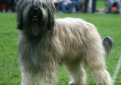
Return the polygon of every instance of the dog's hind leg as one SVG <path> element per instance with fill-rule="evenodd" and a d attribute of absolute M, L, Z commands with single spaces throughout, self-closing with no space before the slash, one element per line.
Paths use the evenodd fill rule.
<path fill-rule="evenodd" d="M 70 63 L 66 63 L 67 70 L 69 71 L 70 79 L 69 84 L 72 85 L 85 85 L 86 83 L 86 74 L 84 69 L 83 66 L 82 67 L 79 61 L 74 61 Z"/>
<path fill-rule="evenodd" d="M 103 50 L 98 47 L 97 48 L 95 47 L 96 48 L 90 49 L 89 47 L 86 51 L 86 57 L 85 55 L 86 60 L 85 60 L 87 65 L 92 72 L 96 81 L 97 85 L 111 85 L 112 81 L 112 80 L 109 73 L 108 72 L 106 68 L 106 66 L 104 56 L 104 50 Z M 94 45 L 96 46 L 96 44 Z"/>
<path fill-rule="evenodd" d="M 106 69 L 106 67 L 103 61 L 99 59 L 98 60 L 95 56 L 95 59 L 92 59 L 88 61 L 88 65 L 92 72 L 96 81 L 97 85 L 111 85 L 111 81 L 112 83 L 110 75 Z"/>

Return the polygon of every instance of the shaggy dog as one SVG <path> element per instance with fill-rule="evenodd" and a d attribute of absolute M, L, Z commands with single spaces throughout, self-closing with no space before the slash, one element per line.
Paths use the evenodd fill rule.
<path fill-rule="evenodd" d="M 69 74 L 70 72 L 70 76 L 71 82 L 70 80 L 69 84 L 80 85 L 85 85 L 86 81 L 86 77 L 85 72 L 83 65 L 87 66 L 93 74 L 94 77 L 97 84 L 98 85 L 111 85 L 111 80 L 112 82 L 110 75 L 106 69 L 105 58 L 104 59 L 105 53 L 105 48 L 104 50 L 105 43 L 103 46 L 101 38 L 96 28 L 93 24 L 87 22 L 81 19 L 72 18 L 56 19 L 55 19 L 54 15 L 54 11 L 55 9 L 52 0 L 19 0 L 18 4 L 17 5 L 17 18 L 18 28 L 20 31 L 20 39 L 18 48 L 19 50 L 19 56 L 21 72 L 21 85 L 35 85 L 36 80 L 39 80 L 37 79 L 41 74 L 41 79 L 40 84 L 43 85 L 56 85 L 56 72 L 58 67 L 60 63 L 62 63 L 67 67 Z"/>

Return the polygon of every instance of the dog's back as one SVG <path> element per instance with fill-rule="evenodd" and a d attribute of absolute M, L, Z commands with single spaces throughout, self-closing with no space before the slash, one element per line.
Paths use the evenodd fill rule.
<path fill-rule="evenodd" d="M 71 41 L 75 44 L 79 45 L 79 44 L 83 46 L 85 43 L 88 43 L 87 40 L 92 40 L 90 41 L 96 40 L 92 38 L 97 37 L 99 37 L 95 39 L 100 39 L 99 41 L 103 41 L 102 42 L 106 53 L 109 53 L 112 47 L 113 43 L 112 39 L 110 38 L 112 37 L 106 37 L 102 40 L 101 39 L 101 38 L 97 31 L 97 29 L 94 25 L 90 23 L 85 21 L 85 20 L 77 18 L 65 18 L 63 19 L 56 19 L 56 24 L 57 24 L 56 26 L 58 27 L 55 27 L 55 32 L 61 33 L 61 34 L 63 37 L 64 39 L 64 36 L 68 38 L 66 39 L 71 39 L 68 43 Z M 81 41 L 76 41 L 79 40 Z M 70 37 L 72 38 L 69 38 Z M 88 38 L 85 38 L 86 37 Z"/>
<path fill-rule="evenodd" d="M 80 56 L 85 56 L 81 54 L 85 54 L 87 50 L 94 51 L 94 49 L 94 48 L 99 49 L 100 49 L 100 51 L 104 52 L 102 44 L 102 41 L 100 35 L 99 35 L 97 30 L 95 26 L 92 24 L 85 21 L 81 19 L 73 18 L 65 18 L 63 19 L 56 19 L 56 23 L 53 34 L 54 34 L 54 38 L 56 35 L 56 39 L 55 39 L 57 43 L 56 42 L 55 48 L 59 43 L 59 48 L 62 48 L 62 50 L 58 50 L 63 53 L 64 56 L 71 57 L 76 57 L 76 58 Z M 95 52 L 91 52 L 94 53 L 97 51 L 95 49 Z M 91 50 L 92 48 L 93 50 Z"/>

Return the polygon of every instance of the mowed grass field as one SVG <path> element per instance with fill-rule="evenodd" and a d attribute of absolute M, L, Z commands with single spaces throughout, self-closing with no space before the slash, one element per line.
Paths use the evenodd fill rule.
<path fill-rule="evenodd" d="M 16 27 L 16 18 L 15 14 L 9 13 L 1 13 L 0 16 L 0 85 L 20 85 L 20 71 L 18 61 L 17 47 L 19 32 Z M 109 56 L 104 57 L 106 58 L 107 68 L 112 76 L 115 69 L 116 65 L 120 55 L 121 55 L 121 15 L 115 15 L 111 14 L 107 15 L 103 14 L 61 14 L 63 13 L 55 15 L 59 18 L 70 17 L 72 17 L 81 18 L 96 25 L 98 30 L 101 35 L 102 39 L 105 36 L 110 36 L 112 37 L 114 41 L 114 45 L 112 50 L 109 55 Z M 59 82 L 58 80 L 58 85 L 68 85 L 68 78 L 67 73 L 64 66 L 61 66 L 58 71 L 58 76 Z M 95 85 L 95 82 L 91 74 L 91 73 L 88 68 L 86 68 L 87 76 L 87 85 Z M 121 85 L 121 68 L 116 79 L 115 85 Z"/>

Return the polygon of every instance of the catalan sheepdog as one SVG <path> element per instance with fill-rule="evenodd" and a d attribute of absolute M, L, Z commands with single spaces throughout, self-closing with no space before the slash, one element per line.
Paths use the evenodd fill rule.
<path fill-rule="evenodd" d="M 64 64 L 67 69 L 69 73 L 70 79 L 69 84 L 80 85 L 85 85 L 86 83 L 86 74 L 84 69 L 84 65 L 88 67 L 92 73 L 94 77 L 95 81 L 97 85 L 111 85 L 111 81 L 112 81 L 109 73 L 106 68 L 105 57 L 105 42 L 103 45 L 103 41 L 100 36 L 95 26 L 92 24 L 81 19 L 74 18 L 70 18 L 56 19 L 54 16 L 55 8 L 53 3 L 52 0 L 19 0 L 17 6 L 17 24 L 18 28 L 20 31 L 20 36 L 18 48 L 20 65 L 21 73 L 21 85 L 35 85 L 36 81 L 40 78 L 40 85 L 57 85 L 56 82 L 57 78 L 56 77 L 56 73 L 57 69 L 60 64 Z M 106 48 L 110 47 L 110 43 L 108 43 Z M 104 39 L 104 41 L 109 41 L 109 37 L 108 39 Z"/>

